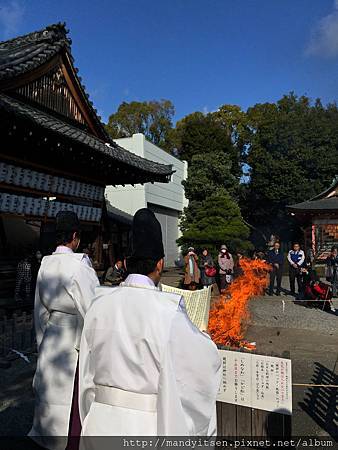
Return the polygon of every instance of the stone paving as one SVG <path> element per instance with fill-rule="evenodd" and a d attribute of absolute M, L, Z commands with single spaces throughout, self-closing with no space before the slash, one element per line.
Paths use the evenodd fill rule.
<path fill-rule="evenodd" d="M 289 352 L 292 363 L 293 389 L 293 405 L 292 428 L 294 436 L 311 436 L 326 437 L 338 440 L 338 387 L 326 387 L 322 385 L 338 386 L 338 299 L 333 300 L 337 313 L 323 311 L 317 308 L 308 308 L 301 302 L 295 302 L 293 297 L 283 294 L 279 297 L 267 295 L 253 299 L 250 304 L 251 319 L 245 337 L 251 341 L 256 341 L 258 353 L 267 354 L 281 354 L 285 351 Z M 285 277 L 282 283 L 287 293 L 288 282 Z"/>

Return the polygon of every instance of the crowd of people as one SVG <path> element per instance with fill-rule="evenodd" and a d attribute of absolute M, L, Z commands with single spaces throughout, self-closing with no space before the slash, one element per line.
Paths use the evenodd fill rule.
<path fill-rule="evenodd" d="M 324 296 L 333 312 L 334 308 L 330 299 L 338 295 L 338 246 L 333 246 L 329 255 L 326 260 L 325 271 L 325 277 L 327 284 L 322 282 L 313 267 L 314 259 L 312 250 L 306 253 L 296 241 L 286 255 L 282 250 L 280 242 L 277 237 L 272 236 L 268 244 L 269 248 L 267 252 L 260 250 L 253 253 L 252 258 L 265 260 L 271 267 L 267 292 L 270 296 L 275 295 L 280 296 L 282 291 L 282 280 L 283 274 L 288 273 L 289 281 L 289 294 L 293 296 L 298 300 L 308 300 L 310 305 L 316 305 L 316 300 Z M 229 251 L 227 246 L 224 244 L 220 246 L 217 258 L 213 258 L 208 248 L 203 248 L 199 254 L 194 247 L 189 247 L 187 253 L 183 259 L 184 263 L 184 277 L 183 284 L 185 289 L 192 290 L 211 287 L 216 283 L 220 293 L 224 294 L 227 288 L 234 278 L 241 273 L 239 261 L 243 255 L 239 252 L 234 257 Z M 27 254 L 25 258 L 20 261 L 17 267 L 15 294 L 15 301 L 33 302 L 37 277 L 43 254 L 38 250 Z M 125 259 L 119 258 L 105 271 L 101 281 L 105 286 L 118 286 L 128 275 L 125 266 Z M 88 249 L 82 251 L 91 262 Z"/>
<path fill-rule="evenodd" d="M 253 253 L 252 258 L 266 261 L 271 266 L 267 294 L 271 296 L 275 295 L 280 296 L 282 291 L 282 279 L 284 274 L 288 273 L 289 283 L 289 290 L 284 289 L 285 292 L 309 306 L 322 306 L 336 312 L 331 300 L 338 295 L 338 246 L 333 246 L 330 253 L 325 262 L 325 276 L 326 282 L 321 281 L 314 267 L 314 255 L 312 249 L 305 253 L 299 242 L 294 242 L 291 249 L 285 254 L 281 248 L 281 244 L 277 236 L 271 236 L 267 251 L 259 250 Z M 184 259 L 184 289 L 194 290 L 200 287 L 205 288 L 217 283 L 220 293 L 224 293 L 235 277 L 241 273 L 240 260 L 243 256 L 240 252 L 233 257 L 226 245 L 221 245 L 215 261 L 207 248 L 203 248 L 199 255 L 193 247 L 189 247 L 188 251 Z"/>
<path fill-rule="evenodd" d="M 204 288 L 211 286 L 217 282 L 220 292 L 224 293 L 228 285 L 232 282 L 234 274 L 234 260 L 226 245 L 221 245 L 216 263 L 207 248 L 203 248 L 200 257 L 198 256 L 193 247 L 189 247 L 187 255 L 184 258 L 185 270 L 184 283 L 185 289 L 194 290 L 200 285 Z"/>
<path fill-rule="evenodd" d="M 292 249 L 289 250 L 286 257 L 281 250 L 280 242 L 277 240 L 273 243 L 273 247 L 267 252 L 265 259 L 271 266 L 268 294 L 280 296 L 282 287 L 281 286 L 284 269 L 284 264 L 288 265 L 289 286 L 291 290 L 288 292 L 298 300 L 305 301 L 307 306 L 316 306 L 319 304 L 324 307 L 329 307 L 331 311 L 336 312 L 331 300 L 331 298 L 337 296 L 338 280 L 338 248 L 333 246 L 329 255 L 326 260 L 325 278 L 328 283 L 322 282 L 313 266 L 314 259 L 311 251 L 307 256 L 298 242 L 294 243 Z M 296 282 L 297 284 L 297 293 L 296 290 Z"/>

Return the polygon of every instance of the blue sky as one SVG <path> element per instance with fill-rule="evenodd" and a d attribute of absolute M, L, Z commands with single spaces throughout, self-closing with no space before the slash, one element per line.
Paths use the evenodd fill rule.
<path fill-rule="evenodd" d="M 164 98 L 172 100 L 176 109 L 176 120 L 193 111 L 211 111 L 226 103 L 237 104 L 244 109 L 258 102 L 273 101 L 292 90 L 300 95 L 305 94 L 313 98 L 320 97 L 325 103 L 335 101 L 338 93 L 338 0 L 95 0 L 0 0 L 0 40 L 6 39 L 40 29 L 51 23 L 66 21 L 73 42 L 72 49 L 76 65 L 96 107 L 105 121 L 122 101 L 148 100 Z"/>

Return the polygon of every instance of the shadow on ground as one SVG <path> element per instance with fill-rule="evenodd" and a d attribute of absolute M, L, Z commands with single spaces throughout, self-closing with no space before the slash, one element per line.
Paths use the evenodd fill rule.
<path fill-rule="evenodd" d="M 315 361 L 315 370 L 311 381 L 315 386 L 309 387 L 304 396 L 304 401 L 299 403 L 299 406 L 324 430 L 338 443 L 338 376 L 321 364 Z"/>

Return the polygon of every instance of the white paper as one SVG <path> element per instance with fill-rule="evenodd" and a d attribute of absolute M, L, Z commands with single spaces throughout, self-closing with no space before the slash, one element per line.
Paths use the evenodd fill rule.
<path fill-rule="evenodd" d="M 204 289 L 193 291 L 185 290 L 162 284 L 161 287 L 163 292 L 170 292 L 175 293 L 181 295 L 184 299 L 186 310 L 189 317 L 196 327 L 205 332 L 208 328 L 209 315 L 210 307 L 211 291 L 211 287 Z"/>
<path fill-rule="evenodd" d="M 291 360 L 287 359 L 233 351 L 219 350 L 222 361 L 223 368 L 222 381 L 217 400 L 223 402 L 245 406 L 268 411 L 280 412 L 286 414 L 292 415 L 292 383 Z"/>

